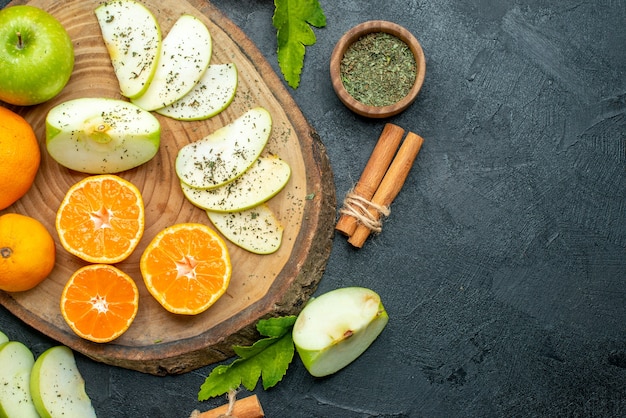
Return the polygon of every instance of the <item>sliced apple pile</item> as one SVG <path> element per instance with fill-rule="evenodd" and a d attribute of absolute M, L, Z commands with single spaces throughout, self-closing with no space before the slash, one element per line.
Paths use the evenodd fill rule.
<path fill-rule="evenodd" d="M 200 19 L 188 14 L 181 15 L 164 38 L 155 15 L 144 6 L 133 0 L 111 0 L 95 8 L 95 12 L 122 94 L 142 109 L 159 113 L 177 120 L 201 120 L 214 116 L 227 108 L 234 98 L 238 84 L 237 69 L 233 63 L 210 65 L 212 53 L 212 39 L 208 28 Z"/>
<path fill-rule="evenodd" d="M 183 193 L 191 203 L 207 211 L 208 217 L 225 238 L 248 251 L 259 254 L 273 253 L 279 248 L 282 241 L 283 228 L 269 207 L 265 203 L 281 191 L 288 182 L 291 175 L 291 167 L 276 155 L 261 156 L 271 135 L 272 119 L 268 111 L 260 106 L 249 110 L 233 121 L 199 140 L 186 145 L 179 150 L 176 160 L 176 172 L 180 180 Z"/>

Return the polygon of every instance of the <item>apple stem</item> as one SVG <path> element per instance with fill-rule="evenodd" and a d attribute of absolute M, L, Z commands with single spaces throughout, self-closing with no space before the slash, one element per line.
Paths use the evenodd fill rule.
<path fill-rule="evenodd" d="M 19 50 L 23 49 L 23 41 L 22 36 L 20 31 L 16 32 L 17 38 L 17 45 L 16 45 Z"/>

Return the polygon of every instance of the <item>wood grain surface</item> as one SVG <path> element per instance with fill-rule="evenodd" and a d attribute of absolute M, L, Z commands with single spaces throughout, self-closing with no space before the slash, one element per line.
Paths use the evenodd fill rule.
<path fill-rule="evenodd" d="M 207 24 L 213 39 L 212 63 L 235 62 L 239 72 L 239 85 L 236 98 L 226 111 L 208 121 L 180 122 L 157 115 L 162 127 L 161 147 L 156 157 L 140 167 L 119 174 L 139 187 L 146 205 L 146 228 L 143 239 L 133 254 L 118 266 L 136 280 L 140 291 L 139 312 L 130 329 L 115 341 L 105 344 L 90 343 L 76 336 L 64 322 L 59 309 L 60 294 L 69 276 L 85 263 L 65 251 L 58 243 L 54 222 L 59 203 L 71 185 L 85 176 L 58 165 L 45 151 L 45 118 L 50 108 L 66 100 L 81 97 L 103 97 L 122 98 L 93 10 L 101 2 L 78 0 L 64 1 L 34 0 L 29 2 L 15 1 L 9 4 L 29 4 L 47 10 L 65 26 L 74 43 L 76 60 L 72 78 L 61 94 L 49 102 L 29 108 L 9 107 L 24 116 L 33 126 L 41 142 L 42 160 L 34 185 L 24 197 L 1 213 L 18 212 L 37 218 L 49 229 L 57 243 L 57 263 L 49 278 L 31 291 L 11 294 L 0 292 L 0 303 L 24 322 L 52 338 L 97 361 L 156 375 L 181 373 L 231 357 L 233 344 L 249 344 L 257 338 L 255 323 L 263 317 L 298 313 L 321 279 L 331 249 L 335 214 L 335 195 L 332 172 L 325 150 L 317 134 L 307 122 L 281 81 L 252 42 L 230 21 L 209 3 L 201 0 L 141 1 L 156 15 L 165 36 L 180 14 L 188 13 L 198 17 Z M 182 194 L 173 164 L 178 150 L 187 143 L 197 140 L 234 119 L 253 106 L 262 106 L 269 110 L 273 119 L 273 131 L 265 152 L 277 154 L 292 167 L 292 177 L 284 190 L 269 202 L 285 227 L 283 243 L 278 252 L 267 256 L 254 255 L 229 244 L 233 266 L 233 276 L 227 293 L 207 311 L 197 316 L 179 316 L 165 311 L 146 291 L 139 269 L 139 260 L 144 248 L 157 233 L 169 225 L 184 222 L 210 223 L 204 211 L 190 204 Z"/>

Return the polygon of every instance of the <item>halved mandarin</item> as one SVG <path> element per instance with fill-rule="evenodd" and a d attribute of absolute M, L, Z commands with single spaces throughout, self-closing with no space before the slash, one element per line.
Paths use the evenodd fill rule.
<path fill-rule="evenodd" d="M 86 177 L 72 186 L 61 203 L 56 218 L 56 228 L 62 245 L 67 251 L 88 262 L 114 264 L 123 261 L 134 251 L 144 232 L 145 210 L 141 193 L 134 184 L 116 175 L 106 174 Z"/>
<path fill-rule="evenodd" d="M 106 343 L 119 337 L 130 327 L 138 311 L 139 292 L 134 280 L 120 269 L 107 264 L 91 264 L 78 269 L 67 282 L 62 293 L 60 305 L 62 315 L 69 326 L 80 337 L 98 343 Z"/>
<path fill-rule="evenodd" d="M 216 232 L 206 225 L 197 223 L 181 223 L 166 228 L 158 233 L 142 254 L 140 268 L 146 287 L 155 299 L 167 310 L 176 314 L 194 315 L 205 311 L 219 299 L 226 291 L 230 282 L 232 270 L 229 252 L 224 240 Z"/>

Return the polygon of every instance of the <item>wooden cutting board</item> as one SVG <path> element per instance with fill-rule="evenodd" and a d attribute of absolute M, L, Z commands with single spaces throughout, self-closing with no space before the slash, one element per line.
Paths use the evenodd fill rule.
<path fill-rule="evenodd" d="M 103 97 L 122 98 L 100 32 L 93 10 L 101 2 L 93 0 L 73 0 L 60 2 L 51 0 L 18 1 L 9 4 L 29 4 L 47 10 L 64 25 L 73 41 L 75 49 L 75 68 L 69 83 L 60 95 L 46 103 L 29 108 L 11 107 L 31 123 L 41 143 L 42 161 L 34 185 L 24 197 L 1 213 L 18 212 L 39 219 L 57 240 L 57 263 L 49 278 L 31 291 L 11 294 L 0 292 L 0 303 L 21 320 L 55 340 L 97 361 L 156 375 L 183 373 L 231 357 L 233 344 L 250 344 L 258 338 L 255 325 L 260 318 L 298 313 L 315 289 L 324 271 L 332 243 L 336 201 L 331 168 L 324 148 L 318 136 L 305 119 L 278 76 L 254 45 L 240 29 L 209 3 L 203 0 L 147 0 L 141 1 L 156 15 L 165 36 L 178 17 L 184 13 L 193 14 L 207 24 L 213 39 L 212 63 L 235 62 L 239 72 L 239 85 L 235 100 L 226 111 L 207 121 L 181 122 L 156 115 L 162 126 L 161 149 L 153 160 L 135 169 L 119 174 L 139 187 L 146 205 L 146 227 L 143 239 L 133 254 L 118 266 L 134 278 L 140 290 L 139 312 L 129 330 L 115 341 L 105 344 L 92 343 L 77 337 L 65 323 L 60 313 L 59 302 L 63 286 L 72 273 L 86 264 L 65 251 L 58 242 L 54 221 L 59 204 L 69 187 L 86 175 L 65 169 L 49 157 L 45 149 L 45 118 L 50 108 L 61 102 L 80 97 Z M 145 289 L 139 268 L 139 260 L 146 245 L 163 227 L 182 222 L 200 222 L 211 225 L 204 211 L 194 206 L 183 197 L 173 164 L 178 150 L 185 144 L 197 140 L 234 119 L 253 106 L 264 106 L 273 117 L 273 130 L 266 151 L 277 154 L 289 163 L 292 169 L 292 177 L 284 190 L 268 202 L 284 226 L 283 244 L 275 254 L 262 256 L 252 254 L 229 244 L 234 273 L 227 293 L 207 311 L 197 316 L 180 316 L 165 311 Z"/>

